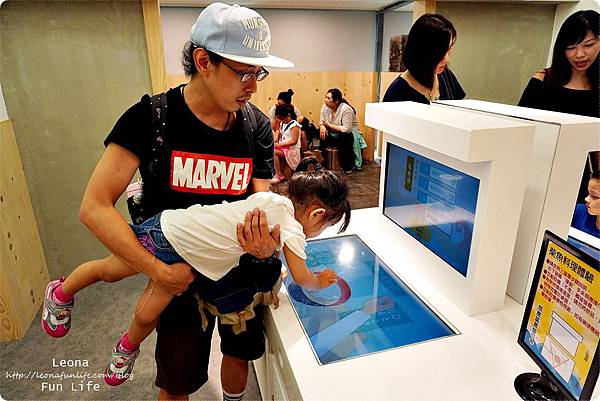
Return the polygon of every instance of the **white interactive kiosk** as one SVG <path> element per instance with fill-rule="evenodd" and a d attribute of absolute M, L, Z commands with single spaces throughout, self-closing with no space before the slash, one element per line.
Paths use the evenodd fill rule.
<path fill-rule="evenodd" d="M 600 150 L 600 119 L 569 114 L 553 112 L 476 100 L 463 100 L 459 101 L 444 101 L 433 104 L 433 107 L 469 110 L 482 114 L 504 118 L 510 121 L 530 123 L 536 128 L 530 169 L 522 165 L 521 174 L 527 176 L 525 195 L 519 223 L 516 243 L 507 290 L 507 294 L 520 303 L 524 301 L 531 284 L 538 254 L 545 230 L 550 230 L 566 240 L 568 233 L 586 158 L 589 152 Z M 598 239 L 589 238 L 589 242 L 598 242 Z M 514 163 L 521 164 L 520 159 L 515 159 Z"/>
<path fill-rule="evenodd" d="M 516 343 L 524 307 L 505 295 L 527 176 L 524 172 L 531 155 L 535 127 L 528 123 L 507 120 L 462 110 L 404 102 L 367 105 L 366 124 L 385 133 L 379 208 L 353 210 L 349 230 L 339 237 L 333 227 L 307 246 L 307 265 L 315 271 L 327 266 L 335 269 L 341 278 L 328 299 L 300 289 L 288 280 L 281 291 L 279 309 L 268 308 L 265 319 L 267 350 L 265 356 L 254 363 L 263 400 L 461 400 L 520 400 L 512 384 L 519 373 L 536 370 L 536 366 Z M 393 342 L 395 333 L 411 338 L 415 321 L 408 304 L 419 301 L 447 330 L 446 334 L 403 345 Z M 383 346 L 379 351 L 369 348 L 373 342 Z M 360 271 L 370 267 L 369 275 Z"/>
<path fill-rule="evenodd" d="M 435 228 L 399 230 L 398 240 L 415 249 L 406 257 L 412 259 L 412 264 L 432 283 L 439 288 L 468 315 L 491 312 L 502 308 L 517 231 L 526 180 L 526 172 L 532 149 L 534 129 L 530 124 L 510 121 L 410 102 L 367 104 L 365 120 L 366 124 L 383 132 L 383 165 L 380 186 L 380 209 L 385 216 L 403 228 L 417 225 Z M 410 198 L 405 183 L 400 194 L 393 181 L 406 178 L 408 174 L 418 180 L 417 188 L 410 191 L 418 199 L 396 201 L 393 197 Z M 418 171 L 408 173 L 403 170 L 408 156 L 420 164 Z M 463 250 L 462 261 L 456 261 L 446 254 L 457 252 L 457 248 Z M 459 182 L 454 184 L 443 179 L 447 176 Z M 414 244 L 414 237 L 425 247 Z M 409 214 L 405 217 L 396 215 L 403 212 Z"/>

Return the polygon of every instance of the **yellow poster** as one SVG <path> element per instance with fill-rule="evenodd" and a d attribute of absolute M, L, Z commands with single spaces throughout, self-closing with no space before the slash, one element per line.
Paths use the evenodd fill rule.
<path fill-rule="evenodd" d="M 595 269 L 550 240 L 548 245 L 530 314 L 524 339 L 525 343 L 554 374 L 577 400 L 580 396 L 594 357 L 598 342 L 600 322 L 600 276 Z"/>

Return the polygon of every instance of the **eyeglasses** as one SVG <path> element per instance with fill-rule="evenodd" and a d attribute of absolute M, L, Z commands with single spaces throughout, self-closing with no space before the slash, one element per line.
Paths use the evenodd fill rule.
<path fill-rule="evenodd" d="M 258 72 L 254 73 L 238 71 L 223 60 L 221 60 L 221 63 L 228 67 L 233 72 L 240 77 L 240 81 L 244 83 L 249 81 L 254 78 L 257 81 L 261 81 L 265 79 L 269 75 L 269 71 L 262 67 L 260 68 Z"/>

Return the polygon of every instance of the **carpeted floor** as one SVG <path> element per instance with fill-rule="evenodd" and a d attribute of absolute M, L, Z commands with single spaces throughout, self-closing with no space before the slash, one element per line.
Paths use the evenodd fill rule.
<path fill-rule="evenodd" d="M 23 339 L 18 341 L 0 343 L 0 399 L 13 400 L 156 400 L 158 390 L 153 384 L 156 371 L 154 360 L 155 334 L 151 335 L 141 347 L 142 352 L 135 365 L 133 379 L 116 388 L 109 388 L 97 374 L 101 374 L 116 340 L 127 327 L 131 319 L 137 297 L 131 294 L 139 294 L 145 286 L 146 278 L 140 275 L 112 284 L 101 283 L 87 289 L 77 296 L 77 303 L 73 313 L 72 333 L 61 339 L 53 339 L 45 335 L 40 327 L 39 312 Z M 377 206 L 378 201 L 380 165 L 372 162 L 364 164 L 362 170 L 344 176 L 351 189 L 350 201 L 353 209 Z M 209 372 L 211 380 L 189 398 L 192 400 L 221 400 L 221 392 L 219 368 L 221 358 L 218 335 L 214 335 Z M 253 368 L 251 368 L 244 400 L 261 400 Z M 282 194 L 286 193 L 288 185 L 284 182 L 277 185 L 274 190 Z"/>

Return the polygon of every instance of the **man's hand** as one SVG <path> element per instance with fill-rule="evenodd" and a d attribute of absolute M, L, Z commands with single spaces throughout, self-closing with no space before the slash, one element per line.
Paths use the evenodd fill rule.
<path fill-rule="evenodd" d="M 271 233 L 269 231 L 266 213 L 256 208 L 251 212 L 247 212 L 245 217 L 244 224 L 237 224 L 237 237 L 244 251 L 259 259 L 266 259 L 273 255 L 280 240 L 280 225 L 275 225 Z"/>
<path fill-rule="evenodd" d="M 189 264 L 180 262 L 169 265 L 158 266 L 156 277 L 150 277 L 154 280 L 170 293 L 174 295 L 181 295 L 181 293 L 185 291 L 195 278 L 195 274 L 192 268 Z"/>

